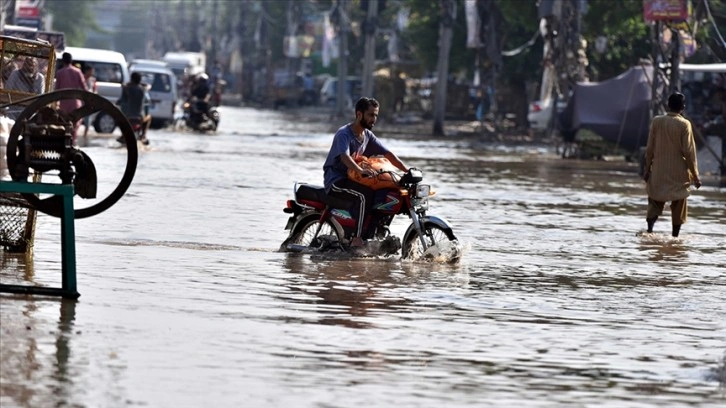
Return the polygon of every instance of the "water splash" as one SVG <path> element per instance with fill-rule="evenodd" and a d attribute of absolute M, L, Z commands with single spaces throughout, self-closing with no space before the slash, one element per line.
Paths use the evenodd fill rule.
<path fill-rule="evenodd" d="M 441 241 L 429 248 L 420 256 L 408 261 L 415 262 L 421 262 L 445 264 L 455 264 L 459 263 L 465 254 L 469 252 L 471 245 L 459 242 L 460 241 Z"/>

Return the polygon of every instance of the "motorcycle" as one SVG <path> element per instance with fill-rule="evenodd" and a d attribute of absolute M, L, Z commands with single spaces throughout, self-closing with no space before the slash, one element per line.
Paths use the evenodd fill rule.
<path fill-rule="evenodd" d="M 191 100 L 186 100 L 183 105 L 183 111 L 182 122 L 189 128 L 199 132 L 216 131 L 220 120 L 220 115 L 217 107 L 204 103 L 206 102 Z"/>
<path fill-rule="evenodd" d="M 429 197 L 434 195 L 430 185 L 421 183 L 423 179 L 423 172 L 412 167 L 409 171 L 400 176 L 392 172 L 380 172 L 379 176 L 383 173 L 389 173 L 396 182 L 397 188 L 387 188 L 376 190 L 369 217 L 367 237 L 377 244 L 376 252 L 381 255 L 394 255 L 401 249 L 402 258 L 407 259 L 436 258 L 446 244 L 450 243 L 455 247 L 458 241 L 449 223 L 441 218 L 427 214 Z M 332 250 L 349 251 L 349 242 L 345 239 L 351 236 L 356 226 L 356 222 L 347 210 L 349 203 L 338 198 L 328 196 L 322 186 L 296 182 L 294 186 L 294 199 L 288 200 L 283 212 L 291 214 L 285 229 L 291 231 L 281 247 L 281 251 L 300 252 L 324 252 Z M 412 220 L 401 240 L 391 235 L 389 228 L 394 216 L 406 214 Z M 449 255 L 449 262 L 457 262 L 460 254 Z"/>
<path fill-rule="evenodd" d="M 149 140 L 144 136 L 143 131 L 143 119 L 140 117 L 132 116 L 127 118 L 130 124 L 136 138 L 136 140 L 140 142 L 145 145 L 149 145 Z M 116 139 L 119 143 L 124 144 L 126 143 L 123 135 Z"/>

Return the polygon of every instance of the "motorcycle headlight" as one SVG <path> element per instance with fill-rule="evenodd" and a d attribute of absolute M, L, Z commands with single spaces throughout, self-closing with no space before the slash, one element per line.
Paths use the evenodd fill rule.
<path fill-rule="evenodd" d="M 418 185 L 416 189 L 416 197 L 421 198 L 428 198 L 430 193 L 430 185 Z"/>

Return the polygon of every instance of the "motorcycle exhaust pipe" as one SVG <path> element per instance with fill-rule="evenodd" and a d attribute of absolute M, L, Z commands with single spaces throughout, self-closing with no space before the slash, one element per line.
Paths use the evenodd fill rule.
<path fill-rule="evenodd" d="M 308 247 L 304 245 L 296 244 L 288 244 L 286 247 L 288 251 L 293 252 L 299 253 L 303 252 L 308 249 Z"/>

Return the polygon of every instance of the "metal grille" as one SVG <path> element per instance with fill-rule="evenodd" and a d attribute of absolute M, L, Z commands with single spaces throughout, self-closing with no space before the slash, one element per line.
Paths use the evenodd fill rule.
<path fill-rule="evenodd" d="M 0 193 L 0 249 L 10 252 L 31 252 L 33 245 L 37 215 L 37 211 L 31 207 L 27 201 L 21 194 L 15 193 Z M 32 177 L 33 183 L 40 183 L 43 174 L 35 172 Z"/>
<path fill-rule="evenodd" d="M 0 247 L 9 252 L 27 252 L 32 249 L 34 235 L 36 216 L 37 212 L 29 206 L 27 202 L 20 194 L 12 193 L 0 193 Z"/>

